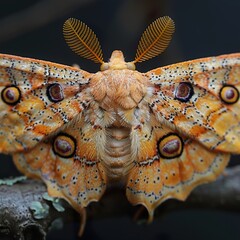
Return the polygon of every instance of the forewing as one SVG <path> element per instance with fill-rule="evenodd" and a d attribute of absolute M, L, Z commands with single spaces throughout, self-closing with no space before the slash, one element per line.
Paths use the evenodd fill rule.
<path fill-rule="evenodd" d="M 81 90 L 86 87 L 89 81 L 90 74 L 79 69 L 49 62 L 3 54 L 0 54 L 0 89 L 1 93 L 0 106 L 0 152 L 6 153 L 10 153 L 18 151 L 25 151 L 33 147 L 45 137 L 48 136 L 82 112 L 87 105 L 89 100 Z"/>
<path fill-rule="evenodd" d="M 240 105 L 239 101 L 240 81 L 240 54 L 231 54 L 217 57 L 199 59 L 195 60 L 176 64 L 152 70 L 146 73 L 147 77 L 153 85 L 153 95 L 149 101 L 149 106 L 160 122 L 165 122 L 169 127 L 185 134 L 191 138 L 196 140 L 211 150 L 217 150 L 232 153 L 240 154 Z"/>

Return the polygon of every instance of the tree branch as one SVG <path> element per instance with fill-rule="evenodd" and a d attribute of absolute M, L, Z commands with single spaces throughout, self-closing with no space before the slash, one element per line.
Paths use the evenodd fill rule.
<path fill-rule="evenodd" d="M 68 222 L 76 219 L 76 215 L 72 209 L 67 203 L 63 201 L 59 203 L 57 200 L 52 200 L 46 196 L 46 187 L 42 182 L 33 180 L 27 180 L 16 183 L 11 186 L 7 185 L 0 185 L 0 239 L 7 236 L 11 239 L 45 239 L 47 233 L 50 227 L 57 223 L 59 226 L 59 218 L 63 219 Z M 174 200 L 165 201 L 156 211 L 155 218 L 170 211 L 181 209 L 194 208 L 211 208 L 238 211 L 240 210 L 240 165 L 226 170 L 224 174 L 218 178 L 215 182 L 197 187 L 185 202 L 181 202 Z M 87 209 L 89 218 L 103 218 L 126 214 L 133 216 L 136 211 L 136 207 L 132 207 L 127 201 L 123 190 L 111 190 L 106 193 L 102 200 L 98 203 L 92 203 Z M 66 211 L 60 212 L 62 206 Z"/>

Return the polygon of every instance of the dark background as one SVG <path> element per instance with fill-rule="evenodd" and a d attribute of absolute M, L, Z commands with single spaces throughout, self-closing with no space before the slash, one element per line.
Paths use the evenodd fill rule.
<path fill-rule="evenodd" d="M 73 53 L 66 44 L 62 35 L 62 25 L 67 18 L 72 17 L 80 19 L 95 31 L 101 43 L 105 62 L 109 59 L 112 51 L 116 49 L 122 50 L 128 62 L 134 59 L 137 46 L 141 34 L 150 23 L 160 16 L 168 15 L 175 21 L 176 31 L 169 47 L 162 55 L 152 60 L 137 65 L 137 69 L 144 72 L 157 67 L 177 62 L 203 57 L 236 52 L 240 52 L 240 0 L 203 0 L 199 1 L 185 0 L 115 0 L 37 0 L 18 0 L 6 1 L 0 0 L 0 52 L 27 57 L 51 61 L 68 65 L 76 63 L 83 69 L 90 72 L 98 71 L 99 66 L 90 61 L 82 59 Z M 203 210 L 196 210 L 190 211 L 179 211 L 162 216 L 149 226 L 140 226 L 135 223 L 127 216 L 88 221 L 84 237 L 81 239 L 127 239 L 171 240 L 192 239 L 196 240 L 209 239 L 220 239 L 240 240 L 240 213 Z M 78 224 L 66 224 L 62 230 L 51 232 L 47 239 L 70 239 L 76 239 Z M 0 172 L 0 178 L 19 175 L 9 159 L 2 157 Z"/>

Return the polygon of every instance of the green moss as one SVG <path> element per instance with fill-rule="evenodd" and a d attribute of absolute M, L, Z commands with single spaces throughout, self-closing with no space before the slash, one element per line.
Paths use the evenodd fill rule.
<path fill-rule="evenodd" d="M 49 207 L 46 203 L 42 203 L 38 201 L 34 201 L 32 202 L 31 203 L 30 208 L 33 212 L 33 215 L 35 219 L 42 219 L 46 217 L 49 213 Z"/>
<path fill-rule="evenodd" d="M 26 180 L 28 178 L 25 176 L 20 176 L 18 177 L 6 179 L 0 179 L 0 185 L 6 185 L 11 186 L 16 183 L 19 182 Z"/>
<path fill-rule="evenodd" d="M 43 199 L 48 200 L 46 201 L 51 201 L 53 206 L 58 212 L 62 212 L 65 211 L 65 208 L 63 207 L 61 199 L 57 198 L 54 198 L 48 195 L 48 193 L 44 193 L 43 195 Z"/>

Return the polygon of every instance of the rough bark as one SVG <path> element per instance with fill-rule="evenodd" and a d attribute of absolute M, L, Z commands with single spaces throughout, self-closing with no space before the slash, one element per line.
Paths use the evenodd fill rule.
<path fill-rule="evenodd" d="M 42 182 L 34 180 L 26 180 L 11 185 L 0 185 L 0 239 L 18 239 L 22 240 L 29 239 L 45 239 L 48 231 L 53 225 L 59 225 L 59 219 L 66 221 L 71 221 L 76 220 L 76 214 L 66 202 L 61 201 L 65 210 L 61 212 L 61 206 L 57 200 L 46 200 L 46 187 Z M 154 217 L 158 217 L 170 211 L 181 209 L 194 208 L 211 208 L 235 211 L 240 211 L 240 165 L 229 169 L 213 183 L 202 185 L 196 188 L 185 202 L 181 202 L 174 200 L 167 201 L 158 208 Z M 87 210 L 89 218 L 104 218 L 128 213 L 130 217 L 134 216 L 134 211 L 137 218 L 144 212 L 131 206 L 127 201 L 125 197 L 124 191 L 112 190 L 106 193 L 100 203 L 94 203 L 89 206 Z M 40 203 L 41 208 L 37 211 L 33 210 L 34 203 Z"/>

